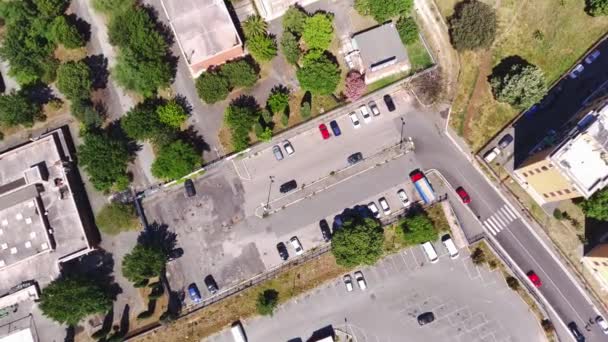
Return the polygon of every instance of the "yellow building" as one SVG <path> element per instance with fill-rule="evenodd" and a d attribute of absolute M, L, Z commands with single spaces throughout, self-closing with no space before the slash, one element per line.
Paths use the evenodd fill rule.
<path fill-rule="evenodd" d="M 608 292 L 608 243 L 604 243 L 595 247 L 588 253 L 582 258 L 582 262 L 598 281 L 601 285 L 604 290 Z"/>

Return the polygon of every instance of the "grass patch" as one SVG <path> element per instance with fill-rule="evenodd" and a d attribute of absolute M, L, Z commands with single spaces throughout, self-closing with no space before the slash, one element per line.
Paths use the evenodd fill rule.
<path fill-rule="evenodd" d="M 410 72 L 401 72 L 381 79 L 372 83 L 368 85 L 367 85 L 365 94 L 368 94 L 376 91 L 394 83 L 410 75 L 412 73 Z"/>
<path fill-rule="evenodd" d="M 419 36 L 418 38 L 414 43 L 406 45 L 406 48 L 411 65 L 411 72 L 414 73 L 425 69 L 433 65 L 433 62 L 425 46 L 421 40 Z"/>
<path fill-rule="evenodd" d="M 426 212 L 433 225 L 439 234 L 448 233 L 450 232 L 450 228 L 449 224 L 442 207 L 441 203 L 438 203 L 426 209 Z"/>

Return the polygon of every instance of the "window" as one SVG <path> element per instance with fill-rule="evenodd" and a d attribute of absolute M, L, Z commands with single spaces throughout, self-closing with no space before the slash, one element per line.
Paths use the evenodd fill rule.
<path fill-rule="evenodd" d="M 536 173 L 540 173 L 541 172 L 539 168 L 536 168 L 535 171 Z"/>
<path fill-rule="evenodd" d="M 557 195 L 553 192 L 550 192 L 551 197 L 555 197 Z"/>
<path fill-rule="evenodd" d="M 557 194 L 561 196 L 563 195 L 563 192 L 560 190 L 559 191 L 558 189 Z"/>
<path fill-rule="evenodd" d="M 525 172 L 522 173 L 524 177 L 528 177 L 528 174 Z"/>
<path fill-rule="evenodd" d="M 549 169 L 545 166 L 543 166 L 540 168 L 544 171 L 547 171 Z"/>
<path fill-rule="evenodd" d="M 553 164 L 549 164 L 549 167 L 552 168 L 555 166 Z"/>
<path fill-rule="evenodd" d="M 593 261 L 594 265 L 599 266 L 601 265 L 596 261 Z"/>
<path fill-rule="evenodd" d="M 568 189 L 564 189 L 564 191 L 566 194 L 570 194 L 572 192 Z"/>
<path fill-rule="evenodd" d="M 528 171 L 530 175 L 534 175 L 534 171 L 532 170 L 530 170 Z"/>
<path fill-rule="evenodd" d="M 543 196 L 546 198 L 550 197 L 548 196 L 547 193 L 543 193 Z"/>
<path fill-rule="evenodd" d="M 608 266 L 608 262 L 602 262 L 603 267 L 604 266 Z"/>

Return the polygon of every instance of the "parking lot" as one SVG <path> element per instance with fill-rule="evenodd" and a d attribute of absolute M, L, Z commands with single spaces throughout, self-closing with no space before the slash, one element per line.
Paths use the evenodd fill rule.
<path fill-rule="evenodd" d="M 517 295 L 507 286 L 501 273 L 473 265 L 466 250 L 461 250 L 458 259 L 450 259 L 444 247 L 438 241 L 434 246 L 440 255 L 438 263 L 430 264 L 419 246 L 406 250 L 383 259 L 375 266 L 362 269 L 368 288 L 362 292 L 355 283 L 353 292 L 347 292 L 342 278 L 335 279 L 329 283 L 278 307 L 273 317 L 258 317 L 242 322 L 249 341 L 306 341 L 318 330 L 327 330 L 328 326 L 344 331 L 355 336 L 357 342 L 376 341 L 460 341 L 464 342 L 493 341 L 541 341 L 544 337 L 537 320 Z M 422 327 L 418 325 L 416 318 L 419 314 L 431 310 L 435 316 L 435 321 Z M 224 331 L 207 339 L 214 342 L 232 341 L 229 330 Z"/>

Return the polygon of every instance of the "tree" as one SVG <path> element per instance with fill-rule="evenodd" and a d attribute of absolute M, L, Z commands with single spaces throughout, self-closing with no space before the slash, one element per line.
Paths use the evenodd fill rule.
<path fill-rule="evenodd" d="M 68 7 L 70 3 L 70 0 L 34 0 L 32 1 L 38 10 L 38 12 L 44 16 L 52 18 L 62 15 Z"/>
<path fill-rule="evenodd" d="M 159 121 L 163 124 L 176 129 L 179 129 L 188 116 L 186 111 L 183 106 L 178 103 L 173 99 L 166 103 L 157 107 L 156 110 L 156 114 L 158 115 Z"/>
<path fill-rule="evenodd" d="M 291 5 L 285 13 L 282 18 L 282 23 L 284 31 L 284 34 L 288 32 L 298 36 L 302 34 L 308 14 L 304 12 L 301 8 Z"/>
<path fill-rule="evenodd" d="M 476 265 L 480 265 L 486 262 L 486 257 L 483 249 L 476 247 L 474 251 L 471 254 L 471 258 L 472 262 Z"/>
<path fill-rule="evenodd" d="M 412 17 L 406 17 L 404 18 L 400 18 L 397 22 L 396 27 L 398 31 L 401 41 L 406 45 L 414 43 L 418 40 L 418 29 L 417 25 L 415 21 Z"/>
<path fill-rule="evenodd" d="M 9 126 L 23 125 L 27 127 L 31 127 L 36 119 L 40 117 L 42 112 L 42 108 L 40 104 L 34 101 L 32 101 L 28 98 L 23 90 L 18 91 L 13 90 L 9 93 L 0 95 L 0 123 Z"/>
<path fill-rule="evenodd" d="M 267 23 L 258 15 L 250 15 L 242 24 L 243 32 L 246 38 L 248 39 L 261 36 L 266 36 L 267 32 Z"/>
<path fill-rule="evenodd" d="M 520 109 L 527 108 L 541 99 L 547 91 L 547 88 L 542 70 L 536 66 L 525 63 L 516 63 L 507 68 L 506 72 L 495 71 L 490 80 L 491 87 L 495 98 L 499 101 L 508 103 L 515 107 Z"/>
<path fill-rule="evenodd" d="M 256 309 L 260 315 L 272 315 L 278 303 L 279 294 L 276 290 L 272 289 L 267 289 L 260 293 L 259 293 L 256 304 Z"/>
<path fill-rule="evenodd" d="M 158 178 L 167 180 L 178 179 L 194 171 L 194 169 L 202 164 L 202 159 L 193 146 L 180 140 L 177 140 L 169 144 L 160 147 L 156 158 L 151 167 L 151 171 L 154 176 Z"/>
<path fill-rule="evenodd" d="M 98 110 L 93 106 L 92 102 L 88 99 L 83 100 L 73 101 L 70 106 L 71 114 L 81 122 L 87 127 L 99 127 L 104 122 Z"/>
<path fill-rule="evenodd" d="M 57 70 L 57 88 L 69 99 L 73 101 L 88 99 L 90 96 L 92 85 L 91 71 L 88 65 L 82 61 L 71 61 L 61 64 Z"/>
<path fill-rule="evenodd" d="M 593 218 L 602 221 L 608 221 L 608 188 L 598 191 L 589 198 L 581 202 L 580 206 L 585 214 L 586 217 Z"/>
<path fill-rule="evenodd" d="M 223 65 L 220 72 L 228 81 L 229 85 L 233 88 L 240 87 L 251 87 L 257 82 L 258 78 L 258 74 L 255 68 L 246 60 L 242 59 L 237 61 L 229 62 Z"/>
<path fill-rule="evenodd" d="M 232 146 L 235 151 L 241 151 L 248 147 L 250 141 L 249 136 L 249 132 L 255 121 L 260 115 L 258 108 L 251 105 L 243 105 L 235 101 L 226 108 L 226 110 L 224 119 L 227 125 L 230 129 Z"/>
<path fill-rule="evenodd" d="M 272 113 L 282 113 L 288 108 L 289 104 L 289 90 L 283 87 L 275 87 L 272 91 L 267 101 L 267 105 Z"/>
<path fill-rule="evenodd" d="M 352 267 L 363 264 L 370 265 L 374 264 L 382 255 L 384 239 L 384 233 L 380 223 L 376 220 L 369 218 L 362 218 L 358 216 L 353 216 L 344 222 L 343 226 L 338 230 L 335 231 L 331 242 L 332 252 L 335 257 L 338 264 L 347 267 Z"/>
<path fill-rule="evenodd" d="M 140 283 L 151 278 L 160 276 L 164 269 L 167 259 L 167 257 L 160 248 L 144 244 L 138 243 L 131 252 L 125 255 L 123 259 L 122 272 L 125 278 L 134 283 Z"/>
<path fill-rule="evenodd" d="M 70 276 L 62 278 L 56 279 L 43 289 L 40 298 L 39 307 L 44 315 L 60 323 L 74 326 L 81 320 L 87 316 L 93 314 L 103 314 L 109 311 L 112 306 L 112 300 L 108 294 L 92 279 L 78 276 Z"/>
<path fill-rule="evenodd" d="M 383 23 L 390 19 L 400 15 L 409 14 L 413 5 L 413 0 L 355 0 L 355 9 L 362 15 L 370 15 L 379 23 Z"/>
<path fill-rule="evenodd" d="M 277 48 L 276 41 L 271 37 L 267 35 L 263 35 L 259 36 L 255 36 L 250 38 L 246 41 L 246 46 L 253 57 L 258 61 L 262 62 L 269 61 L 277 55 Z"/>
<path fill-rule="evenodd" d="M 304 41 L 309 49 L 313 49 L 326 50 L 329 46 L 333 38 L 333 15 L 331 14 L 319 12 L 310 17 L 306 18 L 304 29 L 302 35 Z"/>
<path fill-rule="evenodd" d="M 282 35 L 280 45 L 281 43 L 281 49 L 285 58 L 287 62 L 293 65 L 296 65 L 300 58 L 301 52 L 298 40 L 294 34 L 286 30 Z"/>
<path fill-rule="evenodd" d="M 96 130 L 91 130 L 84 133 L 84 143 L 79 146 L 78 155 L 79 163 L 84 167 L 85 171 L 89 174 L 89 178 L 95 188 L 101 191 L 108 191 L 112 189 L 123 190 L 128 186 L 129 182 L 127 175 L 127 166 L 131 159 L 129 152 L 125 143 L 121 141 L 110 138 L 106 133 Z"/>
<path fill-rule="evenodd" d="M 352 71 L 347 75 L 345 83 L 345 94 L 349 101 L 353 102 L 358 99 L 364 94 L 366 89 L 366 85 L 362 75 L 356 71 Z"/>
<path fill-rule="evenodd" d="M 137 230 L 140 226 L 138 218 L 133 205 L 125 204 L 117 202 L 113 202 L 104 206 L 97 215 L 95 219 L 97 227 L 103 232 L 110 235 L 116 235 L 125 231 Z"/>
<path fill-rule="evenodd" d="M 309 91 L 313 94 L 318 95 L 329 95 L 335 91 L 340 81 L 340 70 L 338 65 L 323 54 L 319 55 L 314 58 L 307 58 L 307 55 L 316 53 L 313 51 L 304 56 L 303 67 L 297 70 L 296 75 L 303 90 Z"/>
<path fill-rule="evenodd" d="M 588 14 L 592 16 L 603 16 L 608 15 L 608 1 L 606 0 L 586 0 L 586 7 L 585 9 Z"/>
<path fill-rule="evenodd" d="M 212 70 L 205 72 L 198 77 L 196 81 L 196 86 L 199 97 L 205 102 L 209 104 L 212 104 L 222 100 L 226 99 L 229 93 L 230 85 L 228 79 L 221 73 Z"/>
<path fill-rule="evenodd" d="M 169 86 L 173 76 L 173 72 L 169 63 L 163 58 L 148 59 L 140 56 L 132 50 L 125 48 L 119 51 L 119 53 L 113 75 L 119 85 L 125 89 L 137 92 L 146 97 L 149 97 L 156 93 L 159 88 L 165 88 Z"/>
<path fill-rule="evenodd" d="M 150 140 L 159 145 L 163 145 L 174 140 L 176 133 L 175 128 L 162 122 L 157 112 L 159 105 L 156 101 L 148 101 L 137 105 L 127 112 L 120 122 L 122 128 L 129 138 L 141 141 Z"/>
<path fill-rule="evenodd" d="M 68 22 L 65 16 L 57 16 L 53 21 L 50 26 L 49 32 L 51 39 L 57 43 L 63 44 L 67 48 L 72 49 L 81 47 L 85 45 L 85 40 L 81 34 L 76 27 Z"/>
<path fill-rule="evenodd" d="M 409 245 L 414 245 L 423 243 L 429 241 L 433 241 L 437 239 L 438 233 L 430 219 L 424 214 L 416 214 L 416 215 L 403 219 L 400 223 L 400 228 L 404 231 L 403 238 L 404 242 Z"/>
<path fill-rule="evenodd" d="M 460 51 L 477 49 L 490 47 L 495 38 L 497 27 L 497 20 L 495 12 L 489 5 L 475 0 L 459 2 L 455 7 L 455 13 L 449 20 L 451 42 L 455 49 Z"/>

